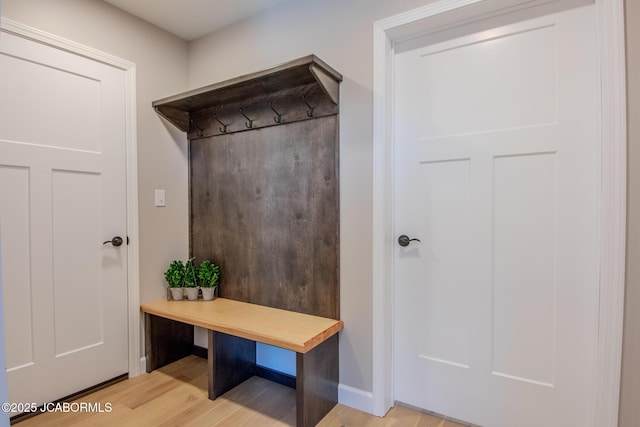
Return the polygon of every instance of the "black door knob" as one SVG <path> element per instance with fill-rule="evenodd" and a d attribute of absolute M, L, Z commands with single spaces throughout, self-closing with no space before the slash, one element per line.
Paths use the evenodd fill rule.
<path fill-rule="evenodd" d="M 122 245 L 123 243 L 123 239 L 119 236 L 115 236 L 110 240 L 103 242 L 103 245 L 111 243 L 109 244 L 111 244 L 116 247 L 118 247 Z"/>
<path fill-rule="evenodd" d="M 406 235 L 402 235 L 398 237 L 398 242 L 400 246 L 405 247 L 409 245 L 411 241 L 415 241 L 420 242 L 420 240 L 416 238 L 410 238 Z"/>

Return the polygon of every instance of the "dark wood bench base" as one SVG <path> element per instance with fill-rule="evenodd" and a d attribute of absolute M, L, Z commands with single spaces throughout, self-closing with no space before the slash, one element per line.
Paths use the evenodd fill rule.
<path fill-rule="evenodd" d="M 315 426 L 336 404 L 338 400 L 339 366 L 338 353 L 338 335 L 334 335 L 308 352 L 296 354 L 296 384 L 297 426 Z"/>
<path fill-rule="evenodd" d="M 295 380 L 296 398 L 297 427 L 313 427 L 336 405 L 338 398 L 339 366 L 338 335 L 335 334 L 305 353 L 296 352 L 296 376 Z M 213 400 L 255 375 L 259 375 L 262 369 L 256 365 L 256 342 L 251 340 L 208 329 L 208 397 Z M 145 313 L 146 335 L 146 352 L 147 372 L 157 369 L 193 353 L 193 325 Z"/>
<path fill-rule="evenodd" d="M 208 342 L 209 392 L 209 398 L 213 400 L 255 375 L 256 369 L 256 342 L 226 334 L 209 330 L 208 333 Z"/>
<path fill-rule="evenodd" d="M 168 364 L 181 359 L 193 353 L 194 331 L 194 327 L 188 324 L 145 313 L 145 342 L 146 372 L 149 373 Z"/>

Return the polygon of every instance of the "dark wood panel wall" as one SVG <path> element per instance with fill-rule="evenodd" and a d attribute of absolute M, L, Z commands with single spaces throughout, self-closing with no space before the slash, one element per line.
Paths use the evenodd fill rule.
<path fill-rule="evenodd" d="M 339 86 L 342 76 L 317 57 L 311 55 L 272 68 L 153 102 L 157 112 L 187 134 L 190 144 L 190 251 L 197 261 L 211 259 L 221 266 L 222 273 L 219 294 L 223 297 L 331 318 L 339 318 Z"/>
<path fill-rule="evenodd" d="M 191 250 L 196 259 L 214 259 L 224 272 L 219 295 L 228 298 L 327 317 L 338 318 L 339 244 L 338 116 L 334 115 L 249 131 L 191 140 Z"/>

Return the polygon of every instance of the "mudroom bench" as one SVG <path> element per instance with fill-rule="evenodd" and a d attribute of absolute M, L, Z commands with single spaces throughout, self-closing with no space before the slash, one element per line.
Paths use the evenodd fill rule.
<path fill-rule="evenodd" d="M 256 374 L 256 341 L 296 352 L 296 375 L 295 379 L 297 426 L 314 426 L 337 404 L 338 384 L 338 332 L 343 329 L 343 321 L 223 298 L 218 298 L 212 301 L 175 301 L 159 300 L 140 306 L 145 315 L 147 373 L 193 353 L 193 325 L 208 329 L 208 397 L 213 400 Z"/>

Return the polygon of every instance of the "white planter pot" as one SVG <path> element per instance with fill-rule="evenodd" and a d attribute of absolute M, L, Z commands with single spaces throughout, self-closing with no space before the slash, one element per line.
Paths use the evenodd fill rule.
<path fill-rule="evenodd" d="M 192 287 L 194 288 L 185 288 L 185 290 L 187 295 L 187 299 L 192 301 L 198 299 L 198 293 L 199 289 L 196 287 Z"/>
<path fill-rule="evenodd" d="M 173 300 L 176 301 L 180 301 L 182 300 L 184 295 L 183 288 L 170 288 L 172 301 Z"/>
<path fill-rule="evenodd" d="M 203 300 L 208 301 L 213 300 L 215 297 L 217 286 L 213 286 L 215 287 L 207 288 L 201 288 L 203 297 Z"/>

